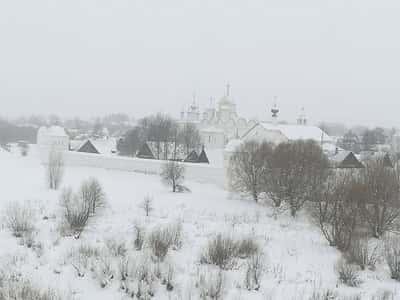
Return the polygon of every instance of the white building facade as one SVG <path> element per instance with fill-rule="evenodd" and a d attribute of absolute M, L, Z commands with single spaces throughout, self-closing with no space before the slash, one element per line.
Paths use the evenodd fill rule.
<path fill-rule="evenodd" d="M 199 107 L 194 100 L 187 110 L 182 110 L 181 115 L 181 122 L 188 122 L 198 125 L 203 142 L 206 149 L 223 149 L 230 139 L 240 138 L 243 135 L 253 126 L 258 123 L 255 121 L 249 121 L 241 117 L 237 114 L 236 103 L 230 95 L 230 86 L 227 84 L 226 92 L 224 96 L 220 98 L 216 106 L 212 104 L 201 113 Z"/>
<path fill-rule="evenodd" d="M 58 151 L 69 151 L 69 144 L 70 140 L 63 127 L 56 126 L 44 127 L 44 126 L 39 128 L 37 135 L 37 144 L 40 148 L 45 150 L 54 149 Z"/>

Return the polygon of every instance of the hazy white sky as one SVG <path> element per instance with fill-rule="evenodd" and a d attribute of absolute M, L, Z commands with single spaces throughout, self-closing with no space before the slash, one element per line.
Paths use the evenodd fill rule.
<path fill-rule="evenodd" d="M 35 113 L 55 113 L 65 116 L 91 116 L 113 112 L 126 112 L 137 117 L 154 112 L 162 111 L 178 115 L 183 105 L 190 103 L 194 91 L 201 105 L 208 105 L 210 97 L 218 98 L 223 95 L 226 82 L 230 81 L 232 94 L 237 103 L 239 113 L 246 117 L 268 118 L 273 95 L 279 96 L 283 119 L 293 120 L 303 105 L 314 121 L 325 120 L 400 126 L 400 0 L 390 0 L 167 0 L 5 0 L 0 2 L 0 115 L 7 116 Z"/>

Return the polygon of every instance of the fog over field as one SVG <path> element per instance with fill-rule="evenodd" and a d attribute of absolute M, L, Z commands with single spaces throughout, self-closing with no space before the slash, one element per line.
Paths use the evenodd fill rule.
<path fill-rule="evenodd" d="M 120 110 L 141 116 L 161 110 L 177 116 L 181 107 L 191 102 L 193 92 L 202 106 L 208 105 L 210 97 L 219 98 L 224 94 L 224 84 L 231 82 L 232 94 L 243 116 L 264 118 L 274 96 L 279 96 L 282 119 L 294 119 L 303 105 L 314 122 L 342 120 L 349 124 L 398 125 L 400 59 L 398 55 L 400 43 L 398 36 L 400 4 L 394 0 L 375 1 L 371 0 L 305 1 L 288 0 L 282 1 L 227 1 L 139 0 L 96 1 L 92 0 L 72 1 L 21 0 L 0 2 L 0 101 L 2 105 L 2 115 L 7 117 L 35 113 L 56 113 L 66 116 L 92 116 Z"/>

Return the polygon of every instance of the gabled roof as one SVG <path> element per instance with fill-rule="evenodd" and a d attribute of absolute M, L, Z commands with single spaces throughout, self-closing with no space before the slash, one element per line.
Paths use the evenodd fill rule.
<path fill-rule="evenodd" d="M 197 162 L 199 158 L 199 157 L 196 151 L 194 150 L 193 150 L 184 161 L 185 162 Z"/>
<path fill-rule="evenodd" d="M 323 141 L 326 142 L 333 142 L 332 138 L 318 127 L 317 126 L 301 125 L 294 125 L 278 124 L 276 125 L 272 123 L 262 122 L 257 124 L 261 125 L 265 130 L 277 131 L 281 132 L 288 140 L 313 140 L 319 142 Z"/>
<path fill-rule="evenodd" d="M 205 148 L 203 148 L 200 154 L 197 162 L 200 163 L 208 163 L 209 165 L 209 161 L 204 149 Z"/>
<path fill-rule="evenodd" d="M 343 168 L 347 169 L 348 168 L 364 168 L 364 166 L 356 156 L 355 156 L 353 152 L 349 151 L 342 151 L 330 158 L 331 162 L 333 163 L 335 167 L 339 168 Z"/>
<path fill-rule="evenodd" d="M 100 153 L 90 140 L 87 140 L 87 141 L 83 143 L 83 145 L 78 148 L 77 152 L 92 153 L 96 154 L 100 154 Z"/>

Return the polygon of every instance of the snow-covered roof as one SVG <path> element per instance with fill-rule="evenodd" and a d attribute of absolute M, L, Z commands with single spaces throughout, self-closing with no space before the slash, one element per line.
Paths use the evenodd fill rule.
<path fill-rule="evenodd" d="M 88 141 L 90 141 L 100 154 L 111 154 L 116 152 L 117 140 L 114 138 L 110 138 L 108 139 L 92 139 L 78 140 L 74 140 L 70 141 L 71 150 L 76 151 L 77 151 Z"/>
<path fill-rule="evenodd" d="M 264 129 L 275 131 L 280 131 L 287 139 L 292 140 L 305 140 L 310 139 L 319 142 L 322 140 L 325 142 L 333 142 L 333 139 L 326 133 L 316 126 L 302 125 L 294 125 L 278 124 L 276 125 L 272 123 L 262 122 L 258 124 L 260 124 Z"/>
<path fill-rule="evenodd" d="M 330 160 L 331 160 L 338 163 L 342 162 L 351 152 L 352 151 L 340 151 L 340 152 L 330 158 Z"/>
<path fill-rule="evenodd" d="M 65 131 L 63 127 L 59 126 L 54 126 L 46 127 L 42 126 L 44 127 L 40 127 L 38 133 L 43 134 L 50 136 L 68 136 Z"/>

